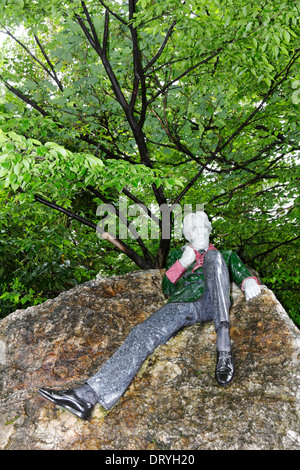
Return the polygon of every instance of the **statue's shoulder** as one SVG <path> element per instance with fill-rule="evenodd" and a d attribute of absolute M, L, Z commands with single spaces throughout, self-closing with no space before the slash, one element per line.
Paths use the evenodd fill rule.
<path fill-rule="evenodd" d="M 227 265 L 229 264 L 231 256 L 233 252 L 233 250 L 229 249 L 221 249 L 223 250 L 219 250 L 225 261 Z"/>
<path fill-rule="evenodd" d="M 230 256 L 233 252 L 233 250 L 231 249 L 223 249 L 219 250 L 222 255 L 225 254 L 223 255 L 228 255 Z"/>

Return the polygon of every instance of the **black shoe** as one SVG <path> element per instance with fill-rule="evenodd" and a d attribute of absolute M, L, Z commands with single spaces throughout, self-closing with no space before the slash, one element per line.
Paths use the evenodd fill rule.
<path fill-rule="evenodd" d="M 66 409 L 79 417 L 84 420 L 88 420 L 91 416 L 94 405 L 85 401 L 77 396 L 74 390 L 58 391 L 47 389 L 40 388 L 37 392 L 45 398 L 49 400 L 57 405 Z"/>
<path fill-rule="evenodd" d="M 220 386 L 225 386 L 229 384 L 233 380 L 234 372 L 234 361 L 232 352 L 218 351 L 217 354 L 217 363 L 215 371 L 215 376 L 216 380 Z"/>

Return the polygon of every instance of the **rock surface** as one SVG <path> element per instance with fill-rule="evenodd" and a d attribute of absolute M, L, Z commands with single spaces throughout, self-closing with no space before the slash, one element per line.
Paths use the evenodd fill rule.
<path fill-rule="evenodd" d="M 162 271 L 152 270 L 90 281 L 38 306 L 16 311 L 0 322 L 0 449 L 5 450 L 159 450 L 236 450 L 300 450 L 299 406 L 300 400 L 300 334 L 271 291 L 264 287 L 260 296 L 246 303 L 243 294 L 238 290 L 231 311 L 231 335 L 236 358 L 236 377 L 231 386 L 225 389 L 218 387 L 214 379 L 216 337 L 212 323 L 194 325 L 180 332 L 150 356 L 124 395 L 109 413 L 97 405 L 89 422 L 83 421 L 66 411 L 59 409 L 36 393 L 41 386 L 64 389 L 76 386 L 98 370 L 102 363 L 116 350 L 133 326 L 141 322 L 165 302 L 161 289 Z"/>

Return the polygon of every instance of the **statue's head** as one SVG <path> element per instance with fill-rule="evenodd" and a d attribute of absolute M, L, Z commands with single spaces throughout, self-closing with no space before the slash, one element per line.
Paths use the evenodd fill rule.
<path fill-rule="evenodd" d="M 198 212 L 188 214 L 184 217 L 183 224 L 183 233 L 185 237 L 193 246 L 196 250 L 203 249 L 207 249 L 209 244 L 209 237 L 212 230 L 211 224 L 206 213 L 202 211 L 196 211 Z"/>

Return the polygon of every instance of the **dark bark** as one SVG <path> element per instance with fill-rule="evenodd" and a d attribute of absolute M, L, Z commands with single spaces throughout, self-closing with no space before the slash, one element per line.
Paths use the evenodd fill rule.
<path fill-rule="evenodd" d="M 131 247 L 126 244 L 121 240 L 114 237 L 113 235 L 106 231 L 102 230 L 101 233 L 102 238 L 107 240 L 115 246 L 130 258 L 136 265 L 142 269 L 150 269 L 154 267 L 154 264 L 137 254 Z M 72 219 L 76 220 L 85 225 L 95 230 L 97 230 L 98 225 L 91 221 L 70 211 L 70 210 L 63 207 L 38 195 L 34 195 L 35 201 L 62 213 L 63 213 Z M 19 191 L 23 192 L 22 190 Z"/>

